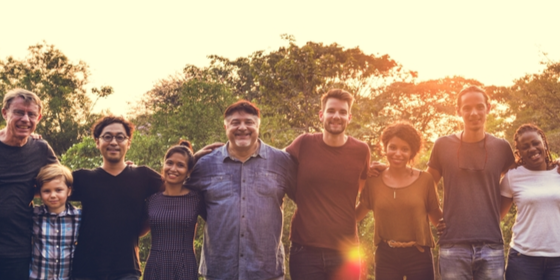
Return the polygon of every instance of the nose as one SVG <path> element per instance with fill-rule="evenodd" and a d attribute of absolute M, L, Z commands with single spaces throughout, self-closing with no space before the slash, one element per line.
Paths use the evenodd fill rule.
<path fill-rule="evenodd" d="M 21 116 L 21 120 L 28 122 L 30 121 L 30 119 L 28 113 L 24 113 L 22 117 Z"/>

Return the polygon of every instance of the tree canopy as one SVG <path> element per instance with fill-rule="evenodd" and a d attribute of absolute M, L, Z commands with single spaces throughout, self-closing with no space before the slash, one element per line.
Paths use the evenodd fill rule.
<path fill-rule="evenodd" d="M 19 60 L 12 57 L 0 61 L 0 99 L 11 89 L 19 87 L 29 90 L 37 94 L 43 103 L 42 118 L 37 128 L 36 132 L 44 137 L 51 145 L 56 154 L 61 155 L 72 145 L 79 142 L 86 133 L 93 120 L 91 111 L 94 103 L 86 92 L 86 87 L 90 73 L 87 64 L 82 61 L 75 63 L 71 62 L 62 52 L 54 47 L 43 42 L 29 47 L 29 54 L 25 59 Z M 92 88 L 92 95 L 98 98 L 110 95 L 113 91 L 111 87 L 105 86 L 100 88 Z M 5 120 L 1 119 L 0 126 L 5 125 Z"/>

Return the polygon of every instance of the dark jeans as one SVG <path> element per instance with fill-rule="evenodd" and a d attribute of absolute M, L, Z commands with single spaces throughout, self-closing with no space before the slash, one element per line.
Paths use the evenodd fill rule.
<path fill-rule="evenodd" d="M 341 251 L 330 249 L 305 246 L 293 243 L 290 250 L 290 258 L 289 262 L 291 279 L 296 280 L 358 280 L 360 276 L 360 260 L 358 256 L 352 259 L 351 252 L 346 253 Z"/>
<path fill-rule="evenodd" d="M 560 279 L 560 257 L 536 257 L 524 255 L 512 248 L 511 247 L 508 256 L 508 262 L 506 270 L 506 280 L 538 279 L 549 280 L 555 279 Z"/>
<path fill-rule="evenodd" d="M 402 280 L 405 275 L 407 280 L 434 280 L 434 271 L 431 248 L 427 247 L 423 247 L 425 252 L 420 252 L 417 247 L 399 248 L 391 248 L 386 242 L 381 242 L 378 247 L 375 253 L 375 280 Z"/>
<path fill-rule="evenodd" d="M 0 279 L 21 280 L 28 280 L 30 272 L 30 262 L 31 260 L 29 256 L 25 258 L 0 258 Z"/>
<path fill-rule="evenodd" d="M 139 275 L 132 273 L 127 273 L 123 274 L 115 274 L 102 276 L 92 277 L 74 278 L 74 280 L 137 280 L 141 277 Z"/>

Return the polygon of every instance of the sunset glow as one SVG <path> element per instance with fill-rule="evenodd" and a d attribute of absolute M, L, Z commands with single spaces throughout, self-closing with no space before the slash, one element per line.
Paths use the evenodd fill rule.
<path fill-rule="evenodd" d="M 560 39 L 557 35 L 557 12 L 560 8 L 559 1 L 508 2 L 502 1 L 493 2 L 479 1 L 461 3 L 444 1 L 419 2 L 415 1 L 348 1 L 344 3 L 286 1 L 266 4 L 256 1 L 233 2 L 221 1 L 209 3 L 203 2 L 163 1 L 146 4 L 129 1 L 99 1 L 88 3 L 69 1 L 46 2 L 42 1 L 10 2 L 0 4 L 4 13 L 0 19 L 5 37 L 0 44 L 0 58 L 23 58 L 27 53 L 27 48 L 44 40 L 49 44 L 53 44 L 74 61 L 82 60 L 91 67 L 90 86 L 111 85 L 116 93 L 96 104 L 95 111 L 107 109 L 123 115 L 132 109 L 126 103 L 136 101 L 159 80 L 181 72 L 187 63 L 205 67 L 208 63 L 207 55 L 214 54 L 230 58 L 246 56 L 258 50 L 274 50 L 287 44 L 279 36 L 285 33 L 293 35 L 300 46 L 308 41 L 330 44 L 335 42 L 346 48 L 360 47 L 366 54 L 387 54 L 408 69 L 418 71 L 419 80 L 437 79 L 455 75 L 476 79 L 487 85 L 508 85 L 525 74 L 538 72 L 543 67 L 538 63 L 545 58 L 541 53 L 546 51 L 550 59 L 560 59 Z"/>

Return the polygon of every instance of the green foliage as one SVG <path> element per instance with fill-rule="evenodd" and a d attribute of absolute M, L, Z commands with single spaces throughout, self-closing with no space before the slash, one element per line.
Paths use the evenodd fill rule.
<path fill-rule="evenodd" d="M 101 166 L 103 159 L 96 146 L 95 140 L 91 137 L 87 136 L 82 139 L 82 142 L 75 144 L 71 147 L 62 155 L 61 159 L 61 163 L 68 167 L 72 170 L 82 169 L 92 169 Z"/>
<path fill-rule="evenodd" d="M 35 132 L 41 135 L 49 142 L 56 154 L 62 154 L 72 145 L 79 142 L 82 137 L 87 134 L 87 130 L 91 124 L 91 111 L 93 103 L 86 92 L 86 87 L 90 72 L 85 62 L 72 63 L 62 52 L 54 47 L 55 46 L 44 43 L 29 47 L 29 54 L 24 60 L 17 60 L 10 56 L 5 60 L 0 60 L 0 100 L 11 89 L 19 87 L 29 90 L 37 94 L 43 103 L 42 118 Z M 99 89 L 93 88 L 92 93 L 98 97 L 104 97 L 112 93 L 112 87 L 105 86 Z M 5 125 L 3 118 L 0 122 L 0 126 Z"/>

